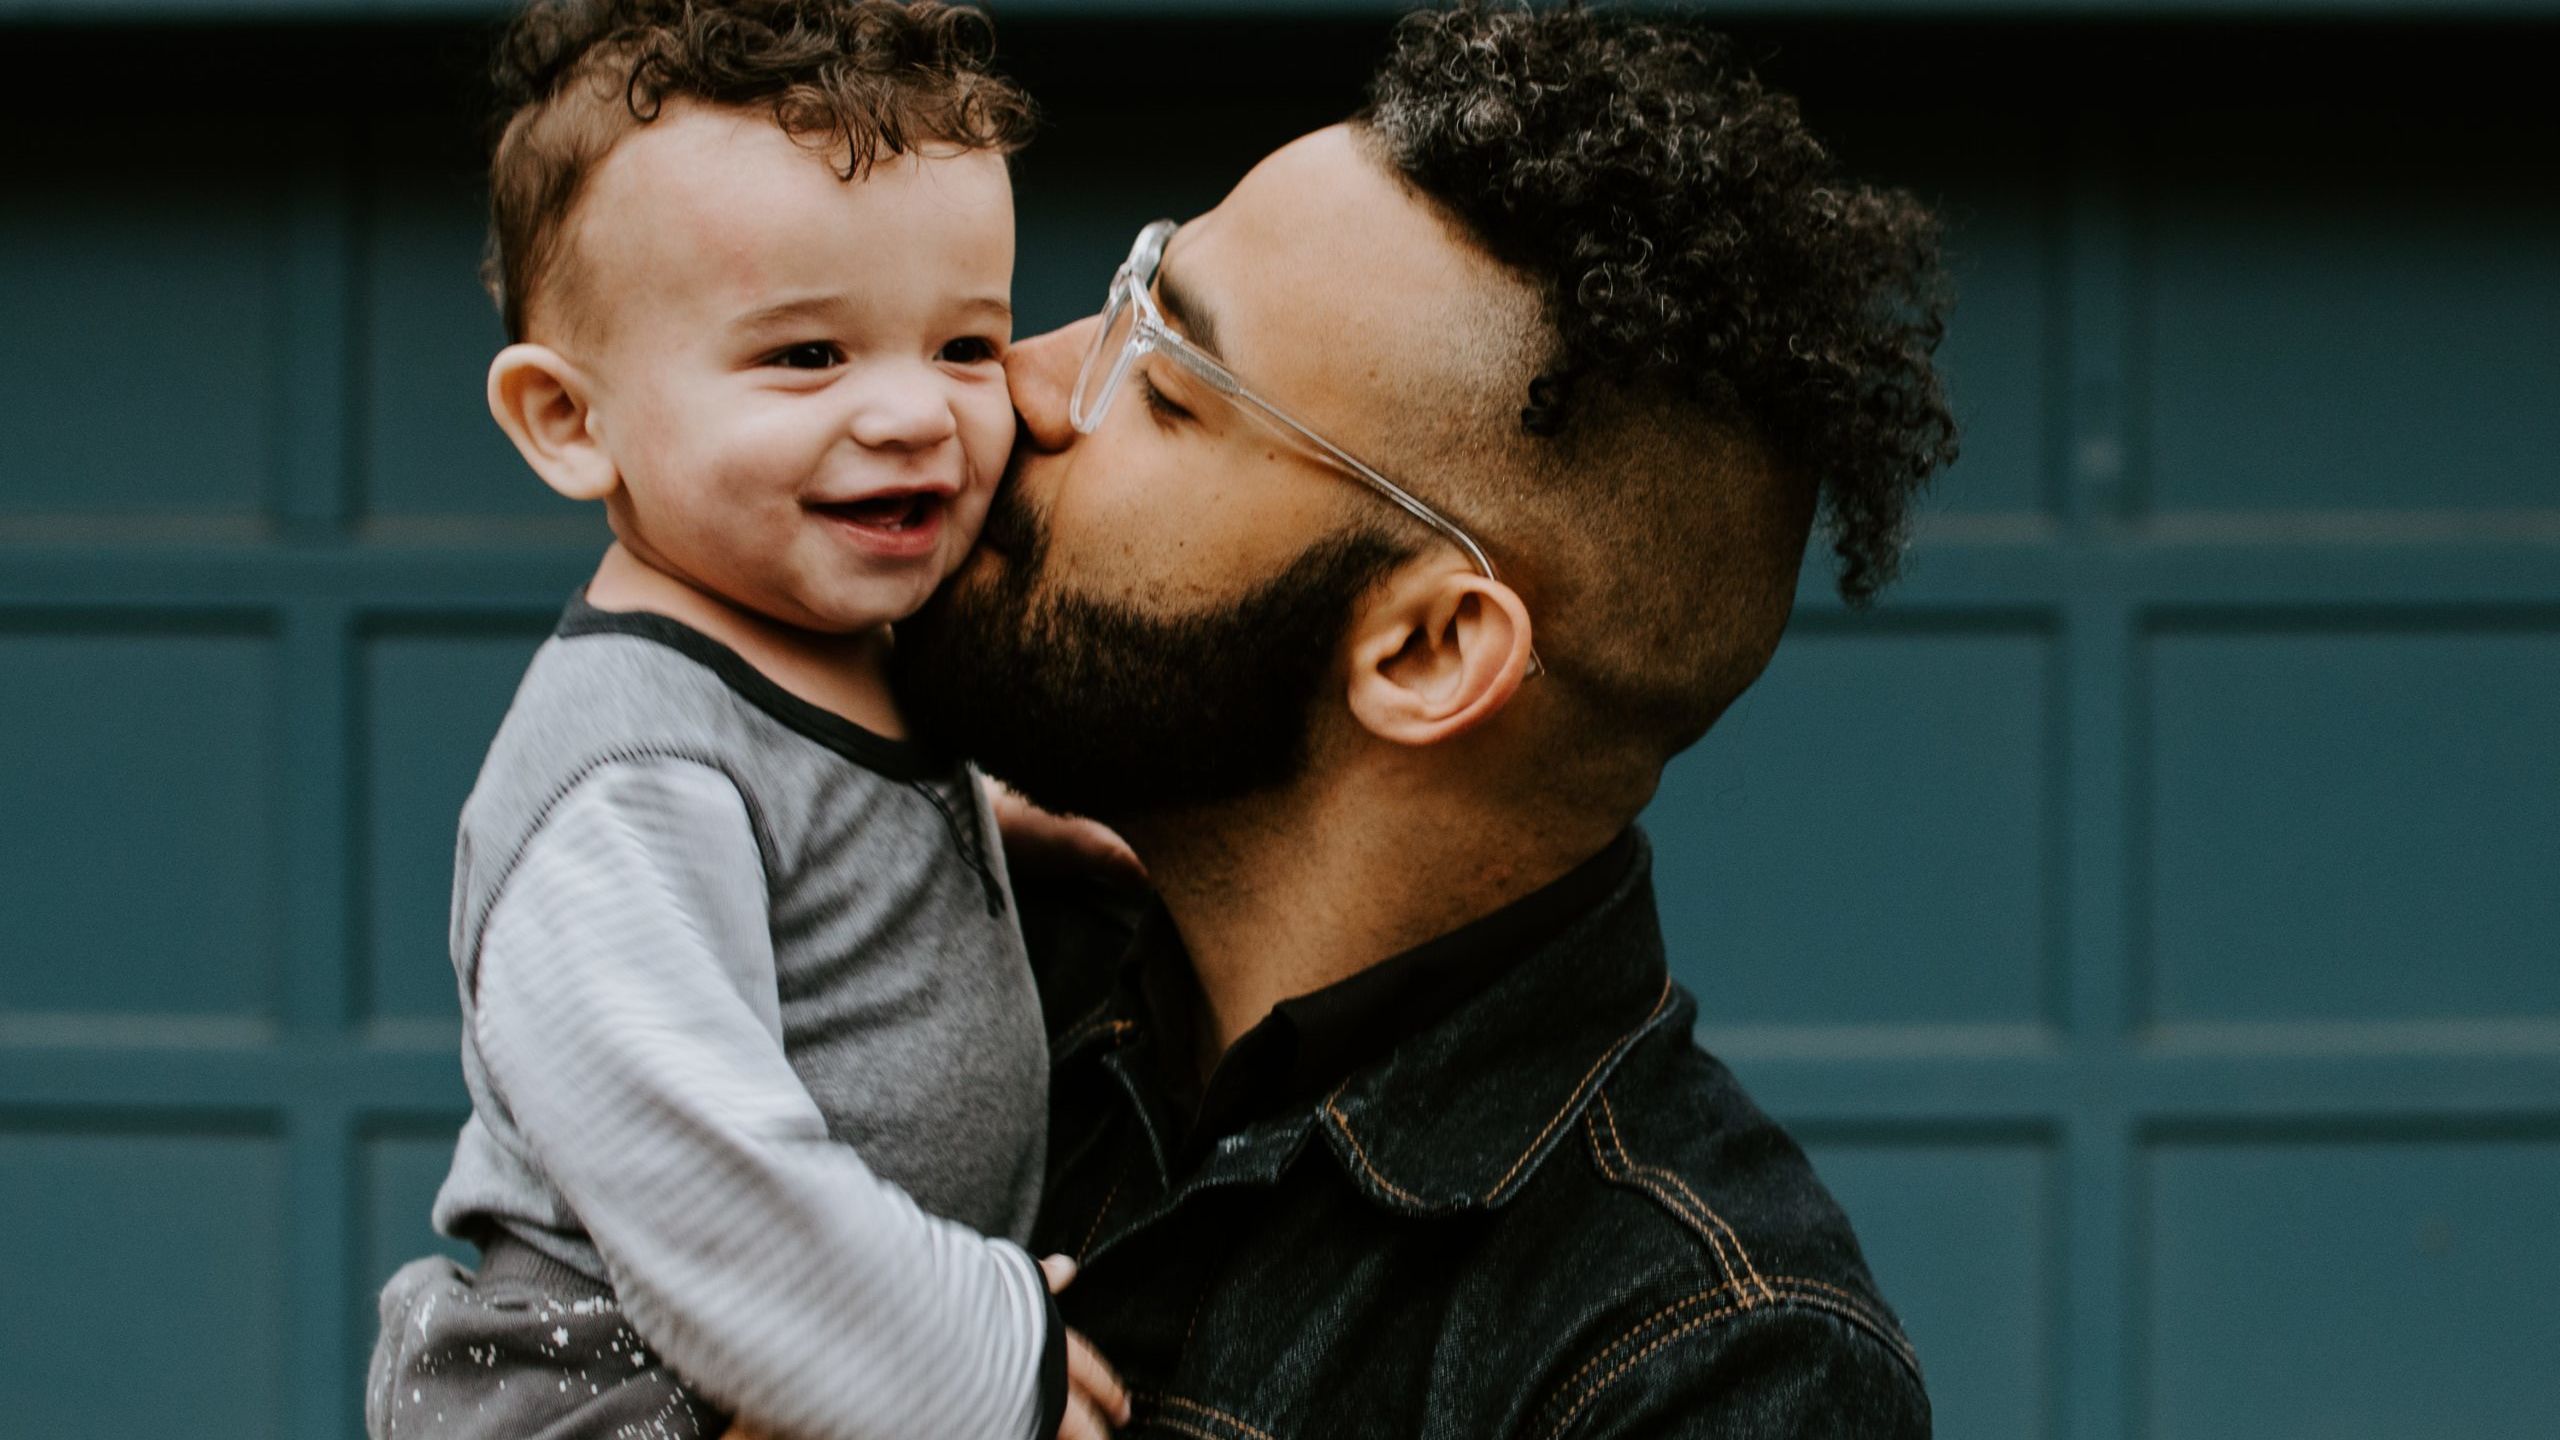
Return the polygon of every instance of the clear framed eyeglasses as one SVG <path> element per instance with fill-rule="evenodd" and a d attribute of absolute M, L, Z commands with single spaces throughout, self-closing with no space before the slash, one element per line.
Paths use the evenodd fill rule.
<path fill-rule="evenodd" d="M 1093 434 L 1140 357 L 1158 354 L 1181 367 L 1250 416 L 1304 446 L 1455 545 L 1486 579 L 1500 579 L 1484 548 L 1454 521 L 1245 385 L 1216 358 L 1167 326 L 1153 293 L 1162 255 L 1179 222 L 1161 219 L 1146 226 L 1113 279 L 1091 349 L 1086 354 L 1070 397 L 1070 420 L 1078 434 Z M 1532 650 L 1527 673 L 1539 676 L 1545 669 Z"/>

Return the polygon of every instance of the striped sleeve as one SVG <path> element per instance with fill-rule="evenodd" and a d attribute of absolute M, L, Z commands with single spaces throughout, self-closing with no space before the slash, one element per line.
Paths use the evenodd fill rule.
<path fill-rule="evenodd" d="M 815 1440 L 894 1436 L 1030 1437 L 1039 1421 L 1050 1310 L 1038 1269 L 1019 1248 L 930 1215 L 836 1141 L 784 1057 L 762 862 L 744 798 L 724 773 L 686 760 L 619 761 L 587 776 L 556 805 L 514 868 L 485 925 L 475 970 L 475 1038 L 501 1101 L 604 1257 L 625 1313 L 670 1367 L 708 1396 L 770 1432 Z"/>

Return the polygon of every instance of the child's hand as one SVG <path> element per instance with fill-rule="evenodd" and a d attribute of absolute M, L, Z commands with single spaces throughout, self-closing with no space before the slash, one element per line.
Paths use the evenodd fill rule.
<path fill-rule="evenodd" d="M 1114 831 L 1092 820 L 1059 816 L 1038 807 L 1014 790 L 989 776 L 984 782 L 1010 867 L 1018 873 L 1078 873 L 1132 886 L 1145 886 L 1148 874 L 1135 853 Z"/>
<path fill-rule="evenodd" d="M 1060 1440 L 1109 1440 L 1114 1428 L 1128 1423 L 1132 1412 L 1125 1387 L 1110 1365 L 1081 1334 L 1071 1330 L 1067 1334 L 1069 1400 L 1060 1431 Z M 1062 1292 L 1073 1279 L 1077 1268 L 1075 1261 L 1064 1255 L 1052 1255 L 1039 1262 L 1051 1294 Z"/>

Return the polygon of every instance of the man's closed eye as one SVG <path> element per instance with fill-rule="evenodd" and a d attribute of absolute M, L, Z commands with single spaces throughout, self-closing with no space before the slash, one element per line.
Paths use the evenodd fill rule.
<path fill-rule="evenodd" d="M 1167 426 L 1190 422 L 1195 418 L 1191 411 L 1169 398 L 1154 382 L 1152 377 L 1142 372 L 1136 376 L 1140 393 L 1150 413 Z"/>

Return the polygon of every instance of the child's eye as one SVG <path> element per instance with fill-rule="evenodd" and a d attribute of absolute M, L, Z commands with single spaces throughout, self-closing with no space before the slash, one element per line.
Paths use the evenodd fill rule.
<path fill-rule="evenodd" d="M 776 352 L 767 359 L 766 364 L 792 369 L 815 370 L 830 368 L 842 362 L 843 352 L 834 344 L 827 342 L 804 342 Z"/>
<path fill-rule="evenodd" d="M 999 357 L 995 340 L 981 336 L 969 336 L 955 339 L 947 343 L 938 355 L 944 363 L 973 365 L 991 362 Z"/>

